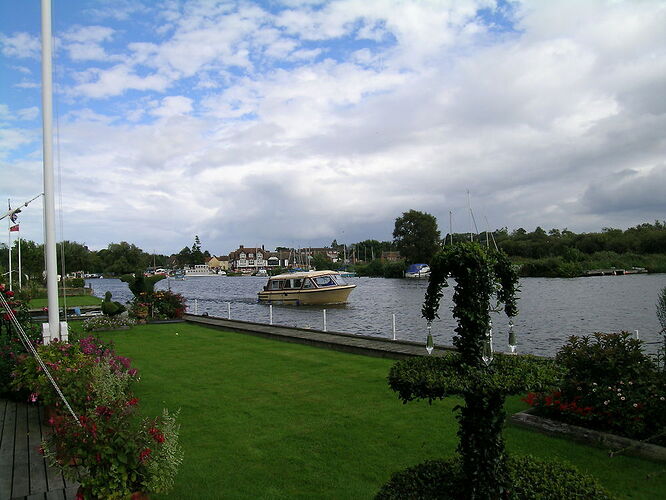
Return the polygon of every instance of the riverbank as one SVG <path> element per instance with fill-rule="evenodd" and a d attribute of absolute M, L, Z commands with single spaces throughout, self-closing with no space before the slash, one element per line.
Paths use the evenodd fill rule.
<path fill-rule="evenodd" d="M 579 252 L 574 259 L 566 259 L 562 257 L 552 257 L 537 259 L 529 259 L 517 257 L 511 257 L 512 262 L 517 266 L 521 277 L 575 278 L 587 275 L 588 271 L 600 269 L 613 270 L 630 270 L 634 268 L 643 268 L 649 273 L 666 273 L 666 254 L 648 254 L 644 255 L 632 254 L 620 254 L 613 252 L 599 252 L 588 255 Z"/>

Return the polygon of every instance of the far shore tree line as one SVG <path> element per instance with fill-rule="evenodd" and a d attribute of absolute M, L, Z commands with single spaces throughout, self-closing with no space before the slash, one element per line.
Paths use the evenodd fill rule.
<path fill-rule="evenodd" d="M 366 276 L 402 277 L 407 265 L 414 263 L 429 263 L 433 255 L 447 244 L 471 239 L 499 248 L 507 253 L 513 263 L 517 265 L 521 276 L 556 277 L 576 277 L 591 269 L 628 269 L 641 266 L 651 272 L 666 272 L 666 222 L 645 223 L 626 229 L 604 228 L 599 232 L 577 234 L 565 228 L 545 230 L 538 226 L 531 233 L 521 227 L 510 232 L 506 227 L 489 233 L 473 234 L 468 233 L 440 234 L 435 216 L 411 209 L 396 218 L 392 241 L 381 241 L 370 239 L 350 244 L 342 244 L 335 240 L 329 245 L 339 253 L 338 262 L 332 262 L 322 255 L 315 255 L 311 263 L 317 268 L 349 269 Z M 111 243 L 107 248 L 95 251 L 78 242 L 64 241 L 57 245 L 59 274 L 81 271 L 109 276 L 117 276 L 153 267 L 178 268 L 205 263 L 214 253 L 203 249 L 199 237 L 195 236 L 194 243 L 171 255 L 149 253 L 129 242 Z M 44 246 L 29 240 L 21 240 L 22 274 L 30 280 L 41 280 L 44 269 Z M 0 247 L 0 272 L 5 282 L 8 269 L 8 246 L 3 243 Z M 12 251 L 13 273 L 18 272 L 18 242 L 14 242 Z M 66 268 L 64 273 L 60 266 L 64 259 Z M 388 252 L 392 252 L 391 258 L 386 258 Z M 396 260 L 397 251 L 400 257 Z"/>

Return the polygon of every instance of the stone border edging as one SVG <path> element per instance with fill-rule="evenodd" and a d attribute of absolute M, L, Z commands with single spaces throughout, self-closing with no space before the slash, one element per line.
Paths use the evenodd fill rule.
<path fill-rule="evenodd" d="M 518 426 L 553 436 L 569 438 L 578 442 L 603 448 L 609 450 L 609 454 L 615 453 L 635 456 L 660 461 L 666 461 L 666 447 L 651 444 L 611 434 L 563 423 L 547 418 L 537 416 L 532 414 L 532 408 L 528 410 L 511 415 L 510 421 Z"/>

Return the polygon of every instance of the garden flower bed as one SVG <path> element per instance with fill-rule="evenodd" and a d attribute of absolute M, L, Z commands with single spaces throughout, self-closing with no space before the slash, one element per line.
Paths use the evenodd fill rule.
<path fill-rule="evenodd" d="M 513 414 L 509 420 L 515 424 L 521 427 L 538 431 L 545 434 L 574 440 L 581 443 L 597 446 L 608 450 L 611 456 L 622 454 L 635 456 L 653 460 L 666 461 L 666 447 L 656 445 L 582 427 L 568 424 L 555 420 L 535 415 L 533 408 Z"/>

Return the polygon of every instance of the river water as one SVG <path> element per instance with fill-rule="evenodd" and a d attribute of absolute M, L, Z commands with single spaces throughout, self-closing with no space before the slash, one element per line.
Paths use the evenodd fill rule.
<path fill-rule="evenodd" d="M 638 331 L 639 337 L 648 343 L 645 348 L 654 353 L 662 337 L 656 313 L 658 294 L 666 285 L 666 274 L 574 278 L 570 279 L 526 278 L 520 280 L 519 315 L 513 320 L 518 337 L 518 352 L 553 356 L 570 335 L 585 335 L 597 332 Z M 323 330 L 325 308 L 327 331 L 351 333 L 393 338 L 393 314 L 397 339 L 425 342 L 426 324 L 420 313 L 427 282 L 419 280 L 372 278 L 346 278 L 357 287 L 350 296 L 349 303 L 342 306 L 272 306 L 273 324 Z M 266 282 L 266 277 L 195 277 L 180 281 L 169 279 L 158 282 L 155 289 L 169 289 L 183 295 L 187 299 L 188 312 L 227 318 L 230 309 L 232 319 L 270 323 L 270 306 L 257 303 L 257 294 Z M 456 324 L 451 314 L 452 287 L 445 288 L 440 308 L 440 319 L 433 321 L 433 336 L 437 345 L 451 345 Z M 96 296 L 103 297 L 107 290 L 112 292 L 114 301 L 127 302 L 133 297 L 126 284 L 116 279 L 87 279 Z M 503 314 L 493 313 L 494 350 L 507 351 L 508 320 Z"/>

